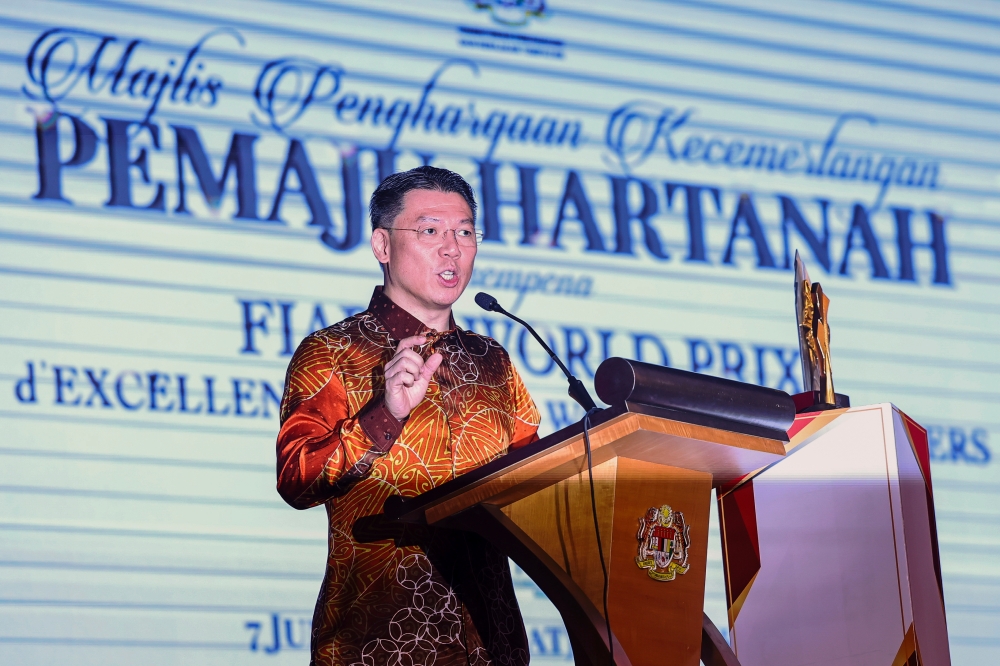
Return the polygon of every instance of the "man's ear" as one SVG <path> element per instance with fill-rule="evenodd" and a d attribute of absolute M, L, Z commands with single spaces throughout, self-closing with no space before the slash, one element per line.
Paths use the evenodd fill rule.
<path fill-rule="evenodd" d="M 373 253 L 378 262 L 384 266 L 388 264 L 391 255 L 390 248 L 390 242 L 389 231 L 383 228 L 377 228 L 372 231 L 371 238 L 371 245 Z"/>

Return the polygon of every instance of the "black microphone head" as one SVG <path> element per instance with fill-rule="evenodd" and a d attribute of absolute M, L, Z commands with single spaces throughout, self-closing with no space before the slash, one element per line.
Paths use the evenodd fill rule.
<path fill-rule="evenodd" d="M 476 304 L 483 309 L 489 311 L 502 311 L 496 299 L 490 295 L 484 292 L 479 292 L 475 297 Z"/>

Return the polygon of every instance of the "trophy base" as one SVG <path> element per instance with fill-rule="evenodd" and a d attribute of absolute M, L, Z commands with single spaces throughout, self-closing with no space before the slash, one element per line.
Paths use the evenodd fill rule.
<path fill-rule="evenodd" d="M 821 400 L 821 391 L 807 391 L 807 392 L 796 394 L 791 396 L 794 402 L 797 414 L 813 412 L 836 409 L 849 408 L 850 404 L 849 396 L 843 394 L 835 393 L 835 404 L 826 403 Z"/>

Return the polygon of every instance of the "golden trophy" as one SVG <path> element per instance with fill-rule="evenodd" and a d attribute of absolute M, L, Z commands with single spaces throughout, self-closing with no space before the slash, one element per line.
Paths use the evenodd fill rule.
<path fill-rule="evenodd" d="M 830 349 L 830 330 L 828 321 L 829 299 L 824 293 L 820 284 L 811 282 L 804 263 L 796 250 L 795 259 L 795 302 L 804 393 L 797 403 L 802 402 L 807 411 L 850 406 L 846 396 L 836 394 L 834 390 Z"/>

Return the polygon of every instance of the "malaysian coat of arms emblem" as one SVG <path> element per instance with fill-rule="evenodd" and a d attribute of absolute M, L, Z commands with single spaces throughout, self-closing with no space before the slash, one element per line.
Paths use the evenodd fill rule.
<path fill-rule="evenodd" d="M 646 570 L 649 577 L 657 581 L 670 581 L 689 570 L 688 555 L 690 544 L 690 526 L 685 523 L 683 512 L 675 511 L 667 504 L 657 508 L 651 506 L 639 521 L 637 566 Z"/>

